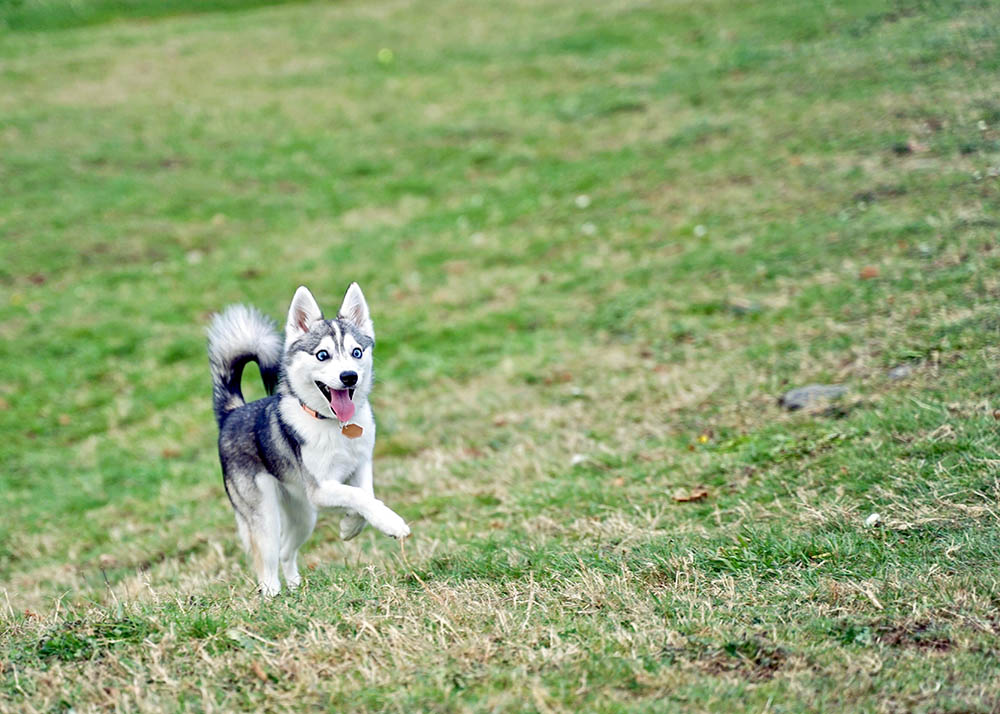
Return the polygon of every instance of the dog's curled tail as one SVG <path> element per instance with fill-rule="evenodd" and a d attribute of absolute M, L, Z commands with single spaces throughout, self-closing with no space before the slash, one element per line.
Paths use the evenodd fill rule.
<path fill-rule="evenodd" d="M 241 388 L 241 379 L 245 365 L 251 361 L 257 362 L 267 394 L 272 394 L 277 384 L 283 344 L 273 321 L 252 307 L 243 305 L 230 305 L 221 314 L 216 314 L 207 330 L 208 342 L 208 352 L 213 384 L 213 405 L 216 418 L 220 424 L 227 413 L 245 404 Z"/>

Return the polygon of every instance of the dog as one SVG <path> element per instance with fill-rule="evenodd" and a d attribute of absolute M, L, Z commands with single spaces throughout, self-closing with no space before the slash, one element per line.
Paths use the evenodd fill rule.
<path fill-rule="evenodd" d="M 326 320 L 310 290 L 301 285 L 290 303 L 283 341 L 273 322 L 253 307 L 233 304 L 215 316 L 207 330 L 215 416 L 219 427 L 218 447 L 225 489 L 234 511 L 239 538 L 252 560 L 260 592 L 267 598 L 280 592 L 279 567 L 290 590 L 302 582 L 297 565 L 298 550 L 313 531 L 320 507 L 341 511 L 340 534 L 345 541 L 357 536 L 367 523 L 393 538 L 404 539 L 411 531 L 403 519 L 374 496 L 372 458 L 375 440 L 375 424 L 368 398 L 373 385 L 374 330 L 367 303 L 358 283 L 351 284 L 335 319 Z M 257 363 L 268 396 L 246 404 L 241 391 L 242 370 L 251 360 Z"/>

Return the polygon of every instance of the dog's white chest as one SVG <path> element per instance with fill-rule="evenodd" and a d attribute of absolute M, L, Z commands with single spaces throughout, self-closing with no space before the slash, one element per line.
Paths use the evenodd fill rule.
<path fill-rule="evenodd" d="M 319 482 L 331 480 L 341 483 L 346 482 L 367 457 L 362 444 L 355 444 L 362 439 L 348 439 L 336 430 L 328 430 L 329 433 L 308 441 L 302 448 L 302 462 L 310 474 Z"/>
<path fill-rule="evenodd" d="M 373 451 L 375 425 L 367 404 L 360 408 L 353 422 L 362 427 L 364 433 L 358 438 L 351 439 L 342 434 L 338 423 L 330 420 L 317 420 L 303 412 L 295 405 L 288 409 L 282 404 L 283 411 L 296 430 L 302 436 L 301 455 L 302 466 L 318 483 L 333 481 L 346 484 L 362 464 L 370 460 Z"/>

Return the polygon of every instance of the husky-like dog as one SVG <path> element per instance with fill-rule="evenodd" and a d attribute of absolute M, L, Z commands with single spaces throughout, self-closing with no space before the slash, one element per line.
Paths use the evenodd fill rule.
<path fill-rule="evenodd" d="M 343 513 L 339 533 L 345 540 L 355 537 L 367 523 L 393 538 L 404 538 L 411 532 L 403 519 L 373 495 L 372 457 L 376 425 L 367 399 L 373 384 L 372 356 L 374 332 L 368 306 L 359 286 L 352 282 L 335 319 L 326 320 L 309 289 L 299 286 L 289 308 L 283 344 L 273 322 L 251 307 L 235 304 L 215 316 L 208 330 L 208 350 L 213 382 L 213 407 L 219 426 L 219 451 L 225 488 L 234 510 L 239 537 L 252 559 L 261 593 L 270 597 L 280 592 L 279 564 L 288 588 L 296 588 L 301 580 L 297 566 L 297 552 L 314 528 L 318 508 L 334 508 Z M 240 388 L 244 366 L 252 360 L 258 364 L 268 397 L 246 404 Z"/>

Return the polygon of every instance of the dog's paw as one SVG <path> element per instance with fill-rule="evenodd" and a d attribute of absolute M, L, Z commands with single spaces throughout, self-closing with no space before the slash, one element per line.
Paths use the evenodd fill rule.
<path fill-rule="evenodd" d="M 379 501 L 375 512 L 372 519 L 369 521 L 373 527 L 391 537 L 399 539 L 404 538 L 410 535 L 410 529 L 403 519 L 397 514 Z"/>
<path fill-rule="evenodd" d="M 342 539 L 346 541 L 354 538 L 362 531 L 366 524 L 365 518 L 356 513 L 350 513 L 341 519 L 340 524 L 340 535 Z"/>
<path fill-rule="evenodd" d="M 260 581 L 258 585 L 258 589 L 262 597 L 266 599 L 274 598 L 280 591 L 280 583 L 275 576 L 275 580 Z"/>

